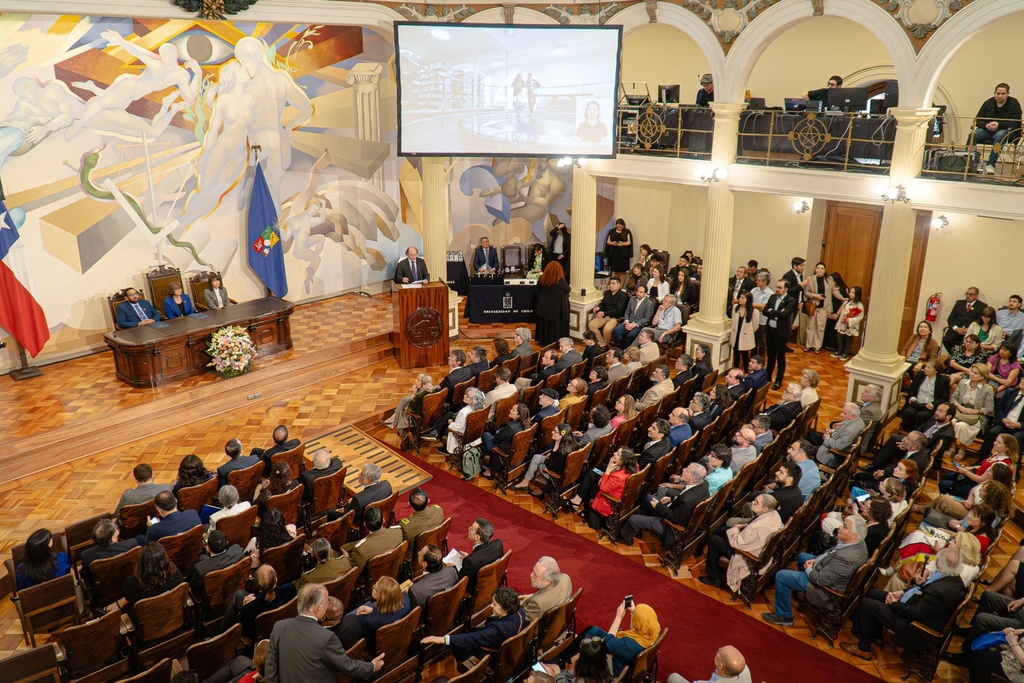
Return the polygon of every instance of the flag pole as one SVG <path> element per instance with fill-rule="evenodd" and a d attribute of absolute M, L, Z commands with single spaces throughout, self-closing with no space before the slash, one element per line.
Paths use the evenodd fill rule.
<path fill-rule="evenodd" d="M 32 367 L 28 365 L 28 359 L 25 349 L 15 339 L 14 344 L 18 351 L 21 367 L 13 370 L 9 374 L 14 380 L 18 381 L 38 377 L 43 375 L 42 371 L 36 367 Z"/>

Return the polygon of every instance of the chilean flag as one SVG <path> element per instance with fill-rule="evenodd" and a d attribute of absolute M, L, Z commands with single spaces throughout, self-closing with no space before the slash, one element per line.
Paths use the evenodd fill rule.
<path fill-rule="evenodd" d="M 0 326 L 9 332 L 33 358 L 40 352 L 50 335 L 44 311 L 26 285 L 30 283 L 28 266 L 21 251 L 23 245 L 15 246 L 20 236 L 15 221 L 2 200 L 0 200 Z"/>

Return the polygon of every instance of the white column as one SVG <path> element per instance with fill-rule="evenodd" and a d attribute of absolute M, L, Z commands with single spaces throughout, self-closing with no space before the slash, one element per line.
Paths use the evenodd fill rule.
<path fill-rule="evenodd" d="M 699 313 L 690 319 L 686 327 L 688 351 L 691 355 L 696 344 L 701 343 L 711 346 L 713 366 L 723 370 L 731 367 L 730 321 L 726 311 L 726 301 L 733 229 L 734 197 L 728 184 L 727 168 L 735 160 L 740 114 L 746 107 L 745 103 L 715 103 L 710 104 L 714 114 L 714 133 L 709 174 L 713 171 L 726 172 L 725 179 L 710 182 L 708 192 L 708 208 L 704 234 L 704 246 L 702 250 L 703 272 Z"/>
<path fill-rule="evenodd" d="M 380 117 L 380 92 L 379 81 L 384 68 L 380 63 L 370 62 L 362 62 L 355 65 L 349 72 L 346 79 L 349 84 L 353 86 L 353 107 L 355 115 L 355 134 L 358 139 L 375 142 L 381 142 Z M 383 169 L 379 166 L 371 178 L 365 178 L 383 191 L 384 187 Z"/>
<path fill-rule="evenodd" d="M 893 410 L 898 398 L 900 379 L 908 366 L 900 355 L 900 333 L 911 261 L 916 219 L 916 212 L 911 203 L 887 201 L 883 212 L 871 289 L 872 297 L 867 306 L 864 335 L 860 352 L 845 365 L 849 372 L 848 397 L 857 397 L 863 384 L 874 383 L 882 387 L 884 392 L 882 404 Z M 902 185 L 907 189 L 921 171 L 926 133 L 936 109 L 892 109 L 891 114 L 896 118 L 897 124 L 889 181 L 890 186 Z"/>
<path fill-rule="evenodd" d="M 448 166 L 450 159 L 442 157 L 426 157 L 421 160 L 423 225 L 423 255 L 432 279 L 446 280 L 447 263 L 446 252 L 450 241 L 451 213 L 449 192 L 450 172 Z M 459 319 L 457 309 L 460 299 L 454 291 L 449 291 L 449 337 L 457 336 Z"/>
<path fill-rule="evenodd" d="M 596 180 L 584 167 L 573 166 L 573 192 L 571 212 L 571 229 L 570 318 L 570 330 L 573 337 L 581 338 L 586 329 L 588 311 L 600 300 L 602 293 L 594 288 L 594 271 L 596 247 L 597 219 L 597 203 Z"/>

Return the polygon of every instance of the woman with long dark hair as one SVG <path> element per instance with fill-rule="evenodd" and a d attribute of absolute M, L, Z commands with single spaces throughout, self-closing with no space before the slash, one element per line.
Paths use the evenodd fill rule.
<path fill-rule="evenodd" d="M 912 364 L 908 370 L 910 376 L 922 369 L 925 361 L 938 358 L 939 348 L 938 342 L 933 337 L 933 330 L 931 324 L 927 321 L 923 320 L 918 323 L 915 334 L 909 338 L 901 353 L 905 360 Z"/>
<path fill-rule="evenodd" d="M 189 454 L 184 457 L 179 465 L 177 479 L 172 488 L 172 491 L 176 496 L 180 488 L 186 488 L 205 483 L 216 474 L 207 470 L 198 455 L 194 454 Z"/>
<path fill-rule="evenodd" d="M 142 599 L 160 595 L 184 582 L 184 578 L 179 569 L 173 564 L 160 543 L 151 541 L 142 549 L 134 574 L 127 577 L 124 583 L 124 597 L 117 602 L 120 608 L 128 608 L 130 616 L 134 619 L 134 604 Z"/>
<path fill-rule="evenodd" d="M 267 512 L 267 503 L 270 497 L 288 492 L 300 484 L 295 479 L 287 462 L 279 461 L 273 467 L 270 477 L 258 486 L 254 495 L 254 504 L 258 506 L 261 517 Z"/>
<path fill-rule="evenodd" d="M 815 309 L 813 315 L 807 310 L 808 317 L 805 344 L 805 351 L 812 351 L 819 354 L 824 341 L 824 335 L 827 318 L 833 313 L 833 298 L 837 291 L 836 285 L 827 271 L 825 264 L 819 262 L 815 267 L 814 272 L 803 289 L 803 294 L 805 305 L 813 305 Z"/>
<path fill-rule="evenodd" d="M 46 529 L 38 529 L 32 533 L 26 541 L 25 550 L 25 560 L 16 567 L 16 587 L 20 590 L 63 576 L 69 572 L 71 566 L 69 557 L 65 552 L 54 553 L 51 547 L 53 538 L 51 532 Z"/>
<path fill-rule="evenodd" d="M 534 455 L 531 460 L 523 478 L 517 485 L 512 487 L 517 490 L 528 490 L 531 482 L 541 473 L 542 467 L 560 475 L 564 468 L 566 460 L 569 454 L 578 449 L 578 443 L 572 432 L 571 426 L 565 423 L 560 423 L 553 429 L 551 445 L 548 450 Z"/>
<path fill-rule="evenodd" d="M 283 514 L 278 508 L 270 508 L 262 515 L 255 535 L 246 546 L 245 552 L 250 553 L 253 569 L 260 567 L 260 555 L 261 551 L 287 543 L 295 538 L 296 533 L 293 525 L 287 525 Z"/>
<path fill-rule="evenodd" d="M 759 326 L 759 313 L 753 306 L 752 294 L 748 291 L 743 291 L 738 295 L 737 302 L 732 309 L 733 367 L 745 368 L 749 365 L 750 353 L 756 346 L 755 333 Z"/>
<path fill-rule="evenodd" d="M 561 265 L 556 262 L 551 262 L 546 266 L 543 274 L 538 282 L 539 291 L 535 313 L 536 317 L 536 339 L 543 347 L 556 341 L 561 338 L 569 336 L 569 301 L 570 285 L 566 282 Z"/>
<path fill-rule="evenodd" d="M 624 220 L 620 218 L 615 221 L 613 228 L 609 231 L 605 244 L 605 253 L 608 259 L 608 267 L 611 277 L 618 277 L 621 282 L 625 281 L 626 272 L 633 256 L 633 250 L 632 235 Z"/>

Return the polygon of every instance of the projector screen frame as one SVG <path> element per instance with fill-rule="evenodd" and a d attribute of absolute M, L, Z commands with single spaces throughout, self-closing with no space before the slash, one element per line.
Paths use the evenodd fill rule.
<path fill-rule="evenodd" d="M 623 27 L 618 25 L 603 25 L 583 26 L 477 23 L 471 24 L 441 24 L 434 22 L 410 21 L 395 21 L 393 25 L 393 35 L 395 60 L 394 67 L 396 90 L 396 122 L 397 156 L 407 158 L 436 157 L 501 157 L 505 158 L 529 156 L 544 158 L 574 157 L 600 159 L 608 159 L 617 157 L 618 141 L 618 115 L 619 103 L 618 92 L 621 76 Z M 607 123 L 609 133 L 608 152 L 596 153 L 566 150 L 537 153 L 518 151 L 468 151 L 463 150 L 433 151 L 407 151 L 403 145 L 402 76 L 400 30 L 407 25 L 432 29 L 441 28 L 447 30 L 486 29 L 558 32 L 602 31 L 616 34 L 616 50 L 611 95 L 608 99 L 611 115 Z"/>

